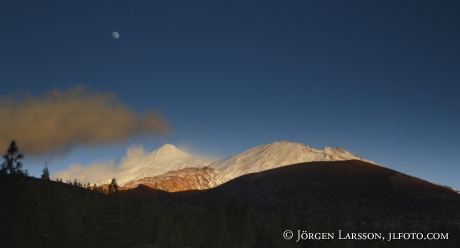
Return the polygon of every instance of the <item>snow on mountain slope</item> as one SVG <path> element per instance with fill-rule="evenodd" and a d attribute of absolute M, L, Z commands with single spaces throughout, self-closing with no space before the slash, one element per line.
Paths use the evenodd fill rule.
<path fill-rule="evenodd" d="M 283 166 L 297 163 L 315 161 L 328 161 L 351 160 L 356 159 L 376 164 L 374 162 L 364 159 L 341 148 L 334 148 L 326 147 L 322 150 L 318 150 L 302 143 L 296 143 L 284 141 L 280 142 L 275 142 L 254 147 L 243 152 L 215 162 L 214 162 L 208 166 L 223 173 L 229 178 L 231 179 L 250 173 L 258 172 Z"/>
<path fill-rule="evenodd" d="M 158 149 L 149 153 L 141 154 L 129 154 L 140 152 L 136 149 L 128 150 L 127 154 L 121 164 L 130 165 L 120 169 L 120 172 L 115 175 L 118 185 L 126 187 L 135 187 L 140 184 L 148 185 L 154 188 L 172 192 L 177 190 L 200 189 L 212 188 L 232 179 L 249 173 L 258 172 L 283 166 L 297 163 L 313 161 L 327 161 L 350 160 L 355 159 L 373 163 L 373 162 L 362 158 L 343 149 L 326 147 L 322 150 L 318 150 L 304 144 L 284 141 L 282 142 L 275 142 L 254 147 L 243 152 L 215 162 L 211 160 L 188 154 L 169 144 L 164 145 Z M 99 184 L 109 184 L 112 178 L 107 178 L 106 180 L 99 182 Z M 140 158 L 135 160 L 130 160 L 131 157 Z"/>
<path fill-rule="evenodd" d="M 124 187 L 133 188 L 137 187 L 140 183 L 154 189 L 158 189 L 170 192 L 175 192 L 180 191 L 202 189 L 207 189 L 215 187 L 229 180 L 224 174 L 211 168 L 205 167 L 200 168 L 186 168 L 169 172 L 162 175 L 151 177 L 147 177 L 137 180 L 132 181 L 124 185 Z"/>
<path fill-rule="evenodd" d="M 190 155 L 178 149 L 174 146 L 170 144 L 166 144 L 155 150 L 146 154 L 142 154 L 142 156 L 131 156 L 134 157 L 141 157 L 141 159 L 133 161 L 127 162 L 122 161 L 121 164 L 131 164 L 129 168 L 121 168 L 121 172 L 115 175 L 119 186 L 123 186 L 129 182 L 138 180 L 147 177 L 152 177 L 164 174 L 168 172 L 192 167 L 203 167 L 211 163 L 212 160 L 199 157 L 194 155 Z M 106 180 L 99 182 L 99 184 L 107 184 L 111 182 L 111 178 L 107 178 Z M 128 152 L 125 159 L 129 159 L 131 157 L 129 153 L 133 153 L 138 151 L 133 150 Z"/>

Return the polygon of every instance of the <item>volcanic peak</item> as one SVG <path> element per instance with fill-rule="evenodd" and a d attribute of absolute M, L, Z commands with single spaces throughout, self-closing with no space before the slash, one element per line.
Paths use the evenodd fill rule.
<path fill-rule="evenodd" d="M 190 167 L 203 167 L 211 163 L 211 159 L 190 155 L 180 150 L 173 145 L 169 144 L 166 144 L 151 152 L 146 153 L 132 161 L 126 160 L 123 169 L 113 176 L 117 179 L 118 185 L 123 186 L 129 182 L 147 177 L 157 176 L 168 172 Z M 103 184 L 110 183 L 111 179 L 107 179 L 98 183 Z"/>
<path fill-rule="evenodd" d="M 158 154 L 179 154 L 183 155 L 187 153 L 185 153 L 174 146 L 175 145 L 169 144 L 164 144 L 156 150 Z"/>

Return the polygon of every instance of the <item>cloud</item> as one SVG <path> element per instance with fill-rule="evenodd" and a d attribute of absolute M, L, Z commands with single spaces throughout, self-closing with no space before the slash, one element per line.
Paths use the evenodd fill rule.
<path fill-rule="evenodd" d="M 82 183 L 90 183 L 95 184 L 93 183 L 101 181 L 104 179 L 111 178 L 115 176 L 116 172 L 114 164 L 115 164 L 115 160 L 110 160 L 112 161 L 94 163 L 86 167 L 81 165 L 75 164 L 71 164 L 68 169 L 54 173 L 49 177 L 53 180 L 59 178 L 64 181 L 77 179 Z"/>
<path fill-rule="evenodd" d="M 67 169 L 54 173 L 50 176 L 53 181 L 57 178 L 62 178 L 63 181 L 76 179 L 83 183 L 99 183 L 102 181 L 110 181 L 111 178 L 118 178 L 122 175 L 130 174 L 129 172 L 134 168 L 138 168 L 143 165 L 149 164 L 150 166 L 154 165 L 151 155 L 153 151 L 147 151 L 141 146 L 134 145 L 127 148 L 126 153 L 123 158 L 120 159 L 118 164 L 115 163 L 115 159 L 99 162 L 92 163 L 87 166 L 75 164 L 71 164 Z M 187 153 L 192 157 L 196 159 L 208 160 L 212 161 L 213 158 Z"/>
<path fill-rule="evenodd" d="M 132 146 L 127 149 L 125 156 L 123 157 L 118 165 L 115 165 L 115 159 L 100 162 L 96 162 L 86 166 L 76 164 L 72 164 L 66 169 L 52 174 L 50 179 L 54 180 L 57 178 L 62 178 L 63 181 L 76 179 L 83 183 L 96 183 L 113 178 L 117 178 L 120 174 L 136 166 L 143 161 L 149 153 L 145 151 L 142 146 Z"/>
<path fill-rule="evenodd" d="M 78 86 L 65 91 L 61 91 L 57 89 L 53 89 L 38 96 L 34 96 L 28 93 L 3 97 L 0 98 L 0 120 L 2 128 L 0 130 L 0 147 L 7 148 L 11 140 L 16 140 L 21 151 L 28 155 L 67 154 L 74 145 L 92 145 L 104 143 L 115 143 L 124 141 L 131 136 L 152 133 L 165 132 L 170 128 L 157 111 L 149 110 L 142 114 L 136 112 L 116 100 L 114 93 L 96 93 L 85 91 L 83 87 Z"/>

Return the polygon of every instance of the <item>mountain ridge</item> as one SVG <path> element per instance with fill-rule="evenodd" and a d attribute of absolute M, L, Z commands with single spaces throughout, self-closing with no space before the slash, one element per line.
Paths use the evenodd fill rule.
<path fill-rule="evenodd" d="M 203 191 L 187 192 L 177 192 L 172 194 L 188 202 L 203 203 L 213 201 L 220 207 L 224 206 L 232 197 L 241 202 L 246 202 L 259 214 L 269 217 L 285 206 L 290 206 L 290 215 L 296 218 L 308 217 L 310 221 L 327 218 L 331 220 L 337 217 L 346 222 L 352 221 L 353 216 L 359 215 L 361 219 L 370 218 L 376 221 L 382 221 L 387 220 L 397 226 L 409 222 L 416 226 L 423 222 L 424 227 L 430 226 L 430 220 L 437 219 L 445 223 L 460 225 L 460 196 L 456 191 L 382 166 L 359 160 L 346 160 L 342 161 L 313 161 L 284 166 L 260 172 L 247 174 L 234 179 L 216 187 Z"/>
<path fill-rule="evenodd" d="M 203 159 L 194 155 L 188 154 L 171 144 L 165 144 L 153 151 L 143 154 L 138 154 L 142 159 L 135 165 L 131 168 L 122 172 L 116 178 L 120 186 L 127 188 L 133 188 L 140 184 L 170 192 L 175 192 L 181 190 L 199 190 L 212 188 L 233 179 L 246 174 L 259 172 L 292 164 L 313 161 L 331 161 L 355 159 L 377 164 L 369 160 L 364 159 L 339 147 L 325 147 L 321 150 L 315 149 L 308 145 L 298 142 L 281 141 L 277 142 L 273 142 L 253 147 L 244 151 L 222 159 L 214 161 Z M 126 160 L 129 160 L 130 154 L 140 152 L 133 149 L 127 152 Z M 99 183 L 104 185 L 110 183 L 111 179 L 107 179 Z"/>
<path fill-rule="evenodd" d="M 326 147 L 321 150 L 318 150 L 302 143 L 298 142 L 280 141 L 282 142 L 274 142 L 253 147 L 242 152 L 214 162 L 208 166 L 222 172 L 232 179 L 249 173 L 258 172 L 287 165 L 298 163 L 314 161 L 331 161 L 350 160 L 354 159 L 364 161 L 378 165 L 378 164 L 369 160 L 361 158 L 360 156 L 351 153 L 339 147 L 334 148 Z"/>
<path fill-rule="evenodd" d="M 133 167 L 125 170 L 116 177 L 119 185 L 125 187 L 129 184 L 130 187 L 134 187 L 140 183 L 161 188 L 157 183 L 160 182 L 170 185 L 174 185 L 174 183 L 163 180 L 168 177 L 164 174 L 174 175 L 170 180 L 182 180 L 179 186 L 174 186 L 174 189 L 163 188 L 167 191 L 174 191 L 179 188 L 191 189 L 183 185 L 195 185 L 199 189 L 210 188 L 216 186 L 215 182 L 222 183 L 242 175 L 266 170 L 296 163 L 312 161 L 329 161 L 355 159 L 371 162 L 347 151 L 339 147 L 334 148 L 328 147 L 318 150 L 299 142 L 280 141 L 260 145 L 254 147 L 220 160 L 214 161 L 185 153 L 171 144 L 165 144 L 153 151 L 143 154 L 138 154 L 142 159 L 136 163 Z M 199 168 L 204 167 L 213 169 L 215 171 L 205 170 L 201 171 L 205 174 L 200 174 L 199 171 L 194 171 L 191 175 L 189 170 L 182 170 L 188 168 Z M 140 151 L 133 149 L 127 151 L 126 161 L 130 159 L 130 155 Z M 210 182 L 207 187 L 200 183 L 196 183 L 200 180 Z M 98 184 L 106 184 L 110 183 L 111 179 L 105 179 Z M 185 174 L 190 181 L 183 181 Z"/>

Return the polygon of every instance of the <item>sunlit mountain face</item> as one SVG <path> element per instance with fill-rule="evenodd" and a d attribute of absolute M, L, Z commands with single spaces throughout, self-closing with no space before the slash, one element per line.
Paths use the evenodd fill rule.
<path fill-rule="evenodd" d="M 188 154 L 178 149 L 174 146 L 170 144 L 166 144 L 155 150 L 142 156 L 137 156 L 141 158 L 130 161 L 125 165 L 128 169 L 123 170 L 119 173 L 114 175 L 119 185 L 124 186 L 131 182 L 148 177 L 158 176 L 172 171 L 195 167 L 200 168 L 210 164 L 212 160 Z M 99 184 L 106 184 L 111 182 L 111 178 L 107 178 L 106 180 L 99 182 Z M 127 160 L 129 161 L 130 155 L 128 150 Z"/>
<path fill-rule="evenodd" d="M 165 144 L 156 150 L 144 155 L 141 159 L 124 166 L 129 166 L 130 169 L 124 170 L 114 176 L 120 186 L 131 188 L 135 187 L 140 184 L 143 184 L 156 189 L 162 189 L 169 192 L 198 189 L 208 189 L 219 185 L 225 182 L 243 175 L 275 168 L 301 162 L 314 161 L 334 161 L 355 159 L 365 161 L 372 162 L 342 149 L 326 147 L 322 150 L 318 150 L 304 144 L 284 141 L 260 145 L 242 152 L 217 161 L 211 162 L 211 160 L 187 154 L 170 144 Z M 110 183 L 111 179 L 108 178 L 98 184 L 106 184 Z"/>

